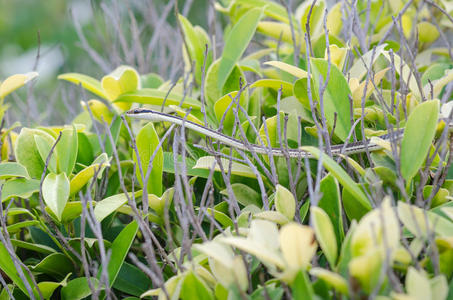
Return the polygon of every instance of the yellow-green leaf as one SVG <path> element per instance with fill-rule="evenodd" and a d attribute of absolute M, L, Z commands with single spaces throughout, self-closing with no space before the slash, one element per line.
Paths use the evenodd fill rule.
<path fill-rule="evenodd" d="M 234 67 L 246 49 L 254 34 L 259 21 L 263 14 L 263 8 L 253 8 L 241 17 L 239 21 L 235 24 L 227 36 L 218 71 L 218 81 L 217 86 L 220 91 L 223 87 Z"/>
<path fill-rule="evenodd" d="M 2 82 L 1 81 L 0 88 L 0 99 L 4 99 L 3 98 L 17 89 L 23 86 L 28 82 L 32 80 L 38 76 L 38 72 L 28 72 L 30 73 L 20 74 L 16 74 L 9 77 Z"/>
<path fill-rule="evenodd" d="M 335 266 L 338 253 L 337 242 L 335 235 L 333 226 L 330 220 L 328 215 L 322 209 L 318 207 L 312 206 L 310 215 L 317 239 L 321 248 L 329 263 L 331 267 Z"/>
<path fill-rule="evenodd" d="M 435 100 L 424 102 L 418 105 L 409 116 L 407 122 L 403 138 L 401 144 L 401 173 L 404 179 L 409 180 L 414 176 L 422 166 L 427 156 L 433 139 L 435 134 L 439 111 L 439 101 Z"/>

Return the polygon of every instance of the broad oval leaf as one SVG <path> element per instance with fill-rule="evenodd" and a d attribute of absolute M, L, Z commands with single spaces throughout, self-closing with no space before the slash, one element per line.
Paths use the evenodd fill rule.
<path fill-rule="evenodd" d="M 20 177 L 29 178 L 29 175 L 25 167 L 18 163 L 14 162 L 2 162 L 0 165 L 0 179 L 4 179 L 12 177 Z"/>
<path fill-rule="evenodd" d="M 114 71 L 107 75 L 102 78 L 101 83 L 102 88 L 108 100 L 112 101 L 118 98 L 122 94 L 129 92 L 132 92 L 140 88 L 141 80 L 140 82 L 140 77 L 136 70 L 129 66 L 124 65 L 117 67 Z"/>
<path fill-rule="evenodd" d="M 32 178 L 41 178 L 42 173 L 44 168 L 44 162 L 36 145 L 34 137 L 35 135 L 39 135 L 47 139 L 53 139 L 49 134 L 39 129 L 35 129 L 23 128 L 20 133 L 16 140 L 15 148 L 15 155 L 17 162 L 24 166 L 27 170 L 29 174 Z"/>
<path fill-rule="evenodd" d="M 310 263 L 317 249 L 317 245 L 314 233 L 310 227 L 294 223 L 289 223 L 280 229 L 280 247 L 286 262 L 286 268 L 306 270 Z"/>
<path fill-rule="evenodd" d="M 437 122 L 439 114 L 439 101 L 437 100 L 423 102 L 418 105 L 409 116 L 407 122 L 403 138 L 401 144 L 401 173 L 404 179 L 409 180 L 415 175 L 423 164 L 427 156 L 435 134 Z"/>
<path fill-rule="evenodd" d="M 278 184 L 276 188 L 275 197 L 275 202 L 276 210 L 282 214 L 287 218 L 291 221 L 294 217 L 296 209 L 296 201 L 293 195 L 289 190 L 282 186 L 283 185 Z"/>
<path fill-rule="evenodd" d="M 71 129 L 65 129 L 61 131 L 61 137 L 59 141 L 56 146 L 56 150 L 58 154 L 58 171 L 66 173 L 67 177 L 71 175 L 77 158 L 78 148 L 78 138 L 77 131 L 75 126 Z"/>
<path fill-rule="evenodd" d="M 163 163 L 163 150 L 161 146 L 159 146 L 159 138 L 154 128 L 153 123 L 149 123 L 141 129 L 136 138 L 136 143 L 140 161 L 139 162 L 135 150 L 133 153 L 133 157 L 134 161 L 137 166 L 137 176 L 140 183 L 145 190 L 149 193 L 154 194 L 160 197 L 162 194 L 162 185 Z M 150 164 L 150 160 L 152 160 L 150 174 L 148 178 L 146 178 L 148 170 Z M 140 163 L 143 174 L 141 172 L 138 163 Z M 145 183 L 145 178 L 148 181 Z M 143 186 L 146 185 L 146 188 Z"/>
<path fill-rule="evenodd" d="M 53 211 L 59 221 L 61 220 L 62 214 L 67 202 L 69 195 L 70 186 L 69 181 L 65 173 L 55 174 L 51 173 L 46 176 L 43 182 L 42 190 L 44 201 L 49 208 Z"/>
<path fill-rule="evenodd" d="M 17 179 L 12 179 L 7 181 L 3 186 L 1 195 L 2 197 L 1 201 L 3 202 L 12 198 L 13 197 L 25 198 L 29 198 L 34 192 L 39 192 L 40 181 L 35 179 L 19 178 L 15 178 Z"/>
<path fill-rule="evenodd" d="M 311 206 L 311 218 L 312 222 L 316 235 L 318 241 L 321 248 L 329 263 L 332 267 L 336 265 L 336 260 L 338 255 L 338 251 L 337 242 L 334 231 L 334 228 L 330 220 L 328 215 L 319 207 Z"/>

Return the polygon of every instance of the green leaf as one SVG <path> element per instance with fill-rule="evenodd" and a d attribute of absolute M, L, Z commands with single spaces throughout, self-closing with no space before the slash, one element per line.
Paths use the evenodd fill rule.
<path fill-rule="evenodd" d="M 253 189 L 247 185 L 240 183 L 233 183 L 231 186 L 232 189 L 235 197 L 238 202 L 244 206 L 253 205 L 260 207 L 262 206 L 262 202 L 260 194 L 258 193 Z M 226 189 L 221 191 L 221 194 L 228 196 L 228 190 Z"/>
<path fill-rule="evenodd" d="M 76 128 L 73 124 L 73 129 L 64 129 L 61 133 L 61 137 L 59 141 L 56 146 L 56 151 L 58 154 L 58 171 L 66 173 L 67 176 L 70 176 L 75 165 L 78 149 L 78 137 Z"/>
<path fill-rule="evenodd" d="M 296 209 L 296 203 L 295 199 L 293 195 L 289 190 L 282 186 L 283 185 L 278 184 L 276 188 L 275 197 L 275 202 L 276 210 L 285 216 L 288 220 L 292 220 L 294 217 Z"/>
<path fill-rule="evenodd" d="M 282 88 L 282 95 L 283 97 L 290 96 L 293 94 L 293 84 L 292 84 L 288 82 L 276 79 L 263 79 L 255 81 L 252 85 L 251 83 L 250 88 L 261 87 L 269 88 L 273 89 L 277 91 Z"/>
<path fill-rule="evenodd" d="M 398 205 L 398 214 L 399 218 L 406 228 L 414 235 L 418 237 L 422 237 L 426 239 L 434 232 L 441 237 L 448 237 L 453 236 L 453 224 L 450 220 L 430 211 L 427 211 L 413 205 L 407 204 L 399 200 Z"/>
<path fill-rule="evenodd" d="M 0 268 L 9 278 L 15 285 L 19 287 L 22 292 L 26 295 L 29 295 L 23 281 L 20 277 L 11 257 L 9 253 L 3 244 L 4 243 L 0 243 Z M 21 271 L 27 280 L 30 287 L 33 287 L 32 280 L 28 272 L 26 272 L 22 267 Z M 39 299 L 37 291 L 33 288 L 33 294 L 34 292 L 35 299 Z M 17 260 L 21 258 L 16 257 Z"/>
<path fill-rule="evenodd" d="M 44 201 L 56 216 L 59 221 L 61 220 L 62 214 L 68 200 L 69 195 L 70 187 L 69 181 L 65 173 L 56 174 L 51 173 L 46 176 L 43 182 L 42 192 Z"/>
<path fill-rule="evenodd" d="M 140 87 L 140 77 L 136 70 L 129 66 L 122 65 L 117 68 L 109 74 L 103 77 L 101 81 L 101 85 L 104 92 L 108 100 L 112 101 L 116 99 L 121 95 L 128 92 L 132 92 L 136 90 Z"/>
<path fill-rule="evenodd" d="M 174 174 L 177 168 L 181 165 L 183 161 L 181 155 L 177 155 L 177 161 L 178 167 L 175 165 L 174 160 L 174 154 L 170 152 L 164 152 L 164 163 L 163 170 L 165 173 L 169 173 Z M 209 170 L 203 169 L 196 169 L 192 168 L 196 165 L 196 161 L 188 157 L 187 156 L 184 160 L 186 164 L 186 169 L 188 177 L 189 176 L 195 176 L 203 178 L 208 178 L 209 176 Z M 180 169 L 179 172 L 181 172 Z"/>
<path fill-rule="evenodd" d="M 279 61 L 268 61 L 263 64 L 270 65 L 288 73 L 298 78 L 299 79 L 308 77 L 307 76 L 307 72 L 295 66 Z"/>
<path fill-rule="evenodd" d="M 2 202 L 6 201 L 13 197 L 28 198 L 35 192 L 39 192 L 40 182 L 39 180 L 22 178 L 13 179 L 8 181 L 3 185 L 2 194 Z"/>
<path fill-rule="evenodd" d="M 404 134 L 401 144 L 401 173 L 404 179 L 409 180 L 416 174 L 423 164 L 427 156 L 435 134 L 439 112 L 439 100 L 425 101 L 417 106 L 408 117 Z"/>
<path fill-rule="evenodd" d="M 95 216 L 97 221 L 100 222 L 106 218 L 109 215 L 125 204 L 127 204 L 127 198 L 126 194 L 122 193 L 123 194 L 119 194 L 108 197 L 98 202 L 97 203 L 94 209 L 94 214 Z M 134 193 L 134 197 L 138 197 L 142 195 L 142 191 L 138 191 Z M 132 193 L 128 196 L 132 198 Z"/>
<path fill-rule="evenodd" d="M 109 280 L 109 285 L 112 286 L 116 279 L 119 273 L 128 252 L 132 244 L 138 230 L 138 224 L 136 221 L 132 221 L 120 232 L 113 242 L 111 246 L 111 254 L 107 269 L 108 276 Z M 102 271 L 100 269 L 97 277 L 99 277 Z"/>
<path fill-rule="evenodd" d="M 73 83 L 77 85 L 82 85 L 82 87 L 99 96 L 107 100 L 107 96 L 101 86 L 101 82 L 98 80 L 89 76 L 83 74 L 75 73 L 66 73 L 58 76 L 58 79 L 65 80 Z"/>
<path fill-rule="evenodd" d="M 195 62 L 194 70 L 196 79 L 199 84 L 201 83 L 201 79 L 203 71 L 203 66 L 205 59 L 205 48 L 206 46 L 210 47 L 209 38 L 200 38 L 206 35 L 206 34 L 202 28 L 198 27 L 198 32 L 192 25 L 185 17 L 178 13 L 178 19 L 179 19 L 184 36 L 184 44 L 187 48 L 189 55 L 190 60 Z M 210 51 L 206 60 L 206 65 L 208 68 L 212 61 L 212 52 Z M 191 63 L 190 61 L 189 65 L 190 67 Z"/>
<path fill-rule="evenodd" d="M 14 234 L 19 232 L 21 229 L 26 228 L 33 226 L 35 226 L 39 224 L 39 221 L 35 220 L 30 220 L 28 221 L 16 222 L 11 225 L 7 226 L 7 229 L 10 234 Z"/>
<path fill-rule="evenodd" d="M 357 183 L 353 181 L 351 177 L 331 158 L 325 154 L 322 157 L 322 162 L 324 167 L 343 185 L 344 189 L 348 191 L 353 197 L 354 202 L 353 204 L 357 206 L 366 211 L 370 211 L 372 207 L 368 199 Z M 318 160 L 322 152 L 318 148 L 307 146 L 306 147 L 302 147 L 302 149 L 310 153 Z"/>
<path fill-rule="evenodd" d="M 0 88 L 0 99 L 4 99 L 3 98 L 17 89 L 23 86 L 28 82 L 32 80 L 38 76 L 38 72 L 28 72 L 30 73 L 20 74 L 16 74 L 9 77 L 2 82 L 1 81 Z"/>
<path fill-rule="evenodd" d="M 348 283 L 345 278 L 342 277 L 338 274 L 328 270 L 317 267 L 310 269 L 310 274 L 324 281 L 329 285 L 333 287 L 344 295 L 348 296 L 349 292 L 348 291 Z"/>
<path fill-rule="evenodd" d="M 338 253 L 337 241 L 335 235 L 333 226 L 330 220 L 328 215 L 321 208 L 312 206 L 311 209 L 311 213 L 310 217 L 316 234 L 317 239 L 321 248 L 329 263 L 332 267 L 336 265 L 336 261 Z"/>
<path fill-rule="evenodd" d="M 138 297 L 145 292 L 151 288 L 151 282 L 147 275 L 137 267 L 128 263 L 124 262 L 116 279 L 113 285 L 113 288 L 128 294 L 133 295 Z"/>
<path fill-rule="evenodd" d="M 162 184 L 163 162 L 163 149 L 159 145 L 159 138 L 154 128 L 153 123 L 149 123 L 141 129 L 136 138 L 136 143 L 138 151 L 140 162 L 138 162 L 138 159 L 134 150 L 133 155 L 133 159 L 137 167 L 136 170 L 138 179 L 144 190 L 145 190 L 149 193 L 154 194 L 160 197 L 162 194 Z M 144 184 L 148 168 L 149 163 L 152 158 L 152 169 L 149 176 L 148 181 Z M 138 163 L 140 163 L 143 173 L 141 174 Z M 153 153 L 157 151 L 155 155 Z"/>
<path fill-rule="evenodd" d="M 110 131 L 112 136 L 113 142 L 111 141 L 110 137 L 107 137 L 107 140 L 105 144 L 105 152 L 107 156 L 111 157 L 113 153 L 113 149 L 117 147 L 117 145 L 121 129 L 123 123 L 121 118 L 117 117 L 111 124 L 110 127 Z"/>
<path fill-rule="evenodd" d="M 351 115 L 350 108 L 351 104 L 349 100 L 351 93 L 349 86 L 343 74 L 335 65 L 331 64 L 327 87 L 324 92 L 323 98 L 325 118 L 330 129 L 332 129 L 335 123 L 335 130 L 334 134 L 339 137 L 342 141 L 346 141 L 351 129 Z M 320 99 L 321 86 L 324 86 L 328 70 L 328 62 L 323 59 L 311 58 L 313 87 L 318 103 Z"/>
<path fill-rule="evenodd" d="M 107 154 L 103 153 L 97 158 L 96 158 L 92 165 L 85 168 L 78 173 L 71 179 L 70 184 L 70 195 L 72 196 L 85 186 L 96 174 L 101 178 L 103 171 L 109 164 Z"/>
<path fill-rule="evenodd" d="M 29 174 L 32 178 L 40 178 L 44 168 L 44 161 L 43 161 L 36 145 L 34 136 L 38 135 L 42 137 L 47 140 L 52 140 L 53 138 L 47 133 L 41 130 L 33 129 L 23 128 L 20 133 L 16 140 L 15 151 L 15 155 L 17 162 L 24 166 L 27 170 Z"/>
<path fill-rule="evenodd" d="M 363 57 L 356 58 L 355 62 L 351 68 L 349 72 L 351 78 L 356 78 L 360 81 L 364 75 L 367 74 L 367 70 L 370 69 L 376 60 L 381 54 L 387 45 L 385 43 L 379 46 L 378 46 L 374 49 L 372 49 L 366 53 L 361 56 Z"/>
<path fill-rule="evenodd" d="M 73 265 L 71 261 L 68 257 L 61 253 L 52 253 L 44 258 L 37 264 L 31 268 L 31 270 L 37 272 L 46 274 L 56 278 L 60 279 L 64 277 L 69 273 L 74 272 Z"/>
<path fill-rule="evenodd" d="M 189 272 L 184 278 L 182 286 L 180 295 L 181 299 L 186 300 L 193 299 L 208 300 L 215 299 L 213 293 L 202 280 L 197 277 L 193 272 Z"/>
<path fill-rule="evenodd" d="M 245 79 L 245 75 L 238 66 L 234 66 L 233 70 L 227 79 L 223 87 L 223 89 L 219 89 L 217 84 L 218 82 L 218 74 L 220 63 L 220 59 L 219 59 L 212 63 L 207 72 L 206 77 L 204 90 L 208 103 L 211 103 L 207 107 L 208 109 L 221 97 L 231 92 L 240 90 L 240 80 L 244 85 Z"/>
<path fill-rule="evenodd" d="M 113 103 L 119 102 L 138 103 L 145 104 L 162 106 L 161 105 L 165 103 L 166 106 L 171 105 L 180 105 L 182 101 L 181 107 L 186 108 L 201 109 L 201 104 L 197 99 L 171 92 L 172 93 L 155 89 L 145 88 L 132 92 L 131 92 L 120 95 Z"/>
<path fill-rule="evenodd" d="M 226 39 L 224 48 L 220 62 L 220 65 L 218 71 L 218 76 L 217 89 L 222 90 L 224 85 L 236 64 L 246 49 L 256 30 L 258 23 L 262 16 L 263 12 L 263 8 L 253 8 L 241 17 L 239 21 L 233 26 Z"/>
<path fill-rule="evenodd" d="M 79 277 L 75 279 L 68 282 L 66 286 L 61 289 L 61 299 L 66 300 L 80 300 L 85 298 L 91 295 L 92 291 L 87 281 L 90 280 L 95 289 L 104 289 L 104 287 L 100 286 L 98 279 L 94 278 Z"/>
<path fill-rule="evenodd" d="M 29 178 L 29 175 L 25 167 L 18 163 L 14 162 L 2 162 L 0 165 L 0 179 L 5 179 L 11 177 L 22 177 Z"/>
<path fill-rule="evenodd" d="M 212 156 L 206 156 L 198 159 L 193 169 L 204 169 L 209 170 L 213 167 L 220 173 L 221 169 L 217 162 L 216 158 Z M 233 161 L 231 165 L 231 174 L 251 178 L 256 178 L 255 174 L 249 166 L 244 164 Z M 230 161 L 224 158 L 220 158 L 221 163 L 223 167 L 224 172 L 227 173 L 229 172 Z"/>
<path fill-rule="evenodd" d="M 46 138 L 42 136 L 38 135 L 35 135 L 34 138 L 36 145 L 37 148 L 43 162 L 46 162 L 47 158 L 50 153 L 50 152 L 55 141 L 53 138 Z M 55 149 L 54 149 L 52 153 L 49 161 L 48 168 L 49 171 L 54 173 L 58 173 L 57 168 L 57 157 L 58 155 Z"/>
<path fill-rule="evenodd" d="M 274 19 L 281 21 L 285 23 L 289 23 L 288 16 L 288 14 L 284 6 L 281 5 L 275 2 L 270 1 L 266 0 L 236 0 L 234 4 L 238 4 L 243 5 L 247 7 L 254 7 L 263 8 L 264 6 L 264 13 L 268 16 Z M 296 22 L 295 18 L 293 18 L 293 22 Z"/>
<path fill-rule="evenodd" d="M 52 248 L 45 245 L 41 245 L 39 244 L 26 242 L 21 240 L 11 239 L 11 244 L 16 247 L 20 248 L 25 249 L 39 253 L 41 253 L 46 255 L 54 253 L 56 253 L 56 250 Z"/>
<path fill-rule="evenodd" d="M 334 230 L 337 240 L 337 246 L 340 246 L 342 241 L 344 237 L 343 222 L 343 216 L 339 184 L 338 186 L 338 182 L 332 174 L 329 174 L 321 180 L 320 185 L 320 192 L 322 193 L 322 197 L 319 201 L 318 206 L 326 212 L 330 219 L 333 225 Z"/>
<path fill-rule="evenodd" d="M 305 270 L 300 270 L 291 285 L 292 295 L 294 300 L 310 300 L 315 299 L 315 297 L 312 285 L 307 274 Z"/>

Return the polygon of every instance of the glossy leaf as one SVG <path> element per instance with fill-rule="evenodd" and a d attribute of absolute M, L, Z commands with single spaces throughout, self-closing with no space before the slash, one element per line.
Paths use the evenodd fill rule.
<path fill-rule="evenodd" d="M 143 188 L 147 190 L 147 192 L 158 196 L 162 196 L 162 184 L 163 162 L 163 150 L 161 146 L 159 146 L 159 138 L 154 128 L 153 123 L 149 123 L 141 129 L 136 138 L 136 142 L 140 161 L 139 162 L 134 150 L 133 154 L 133 158 L 137 167 L 136 169 L 138 179 Z M 150 162 L 152 160 L 150 175 L 149 176 L 146 183 L 144 183 Z M 138 164 L 140 162 L 143 174 L 140 172 Z"/>
<path fill-rule="evenodd" d="M 299 270 L 301 269 L 306 270 L 310 263 L 317 249 L 317 245 L 314 232 L 310 227 L 294 223 L 289 223 L 280 229 L 280 246 L 284 259 L 285 259 L 287 268 Z"/>
<path fill-rule="evenodd" d="M 222 90 L 224 85 L 236 64 L 246 49 L 254 34 L 259 21 L 261 19 L 263 12 L 263 8 L 256 8 L 252 9 L 242 16 L 240 20 L 233 26 L 226 39 L 218 71 L 218 81 L 217 86 L 219 90 Z"/>
<path fill-rule="evenodd" d="M 368 199 L 358 184 L 354 182 L 348 174 L 331 158 L 324 154 L 322 157 L 322 161 L 323 165 L 343 186 L 347 190 L 354 196 L 355 202 L 354 204 L 362 208 L 367 211 L 371 209 L 371 205 Z M 301 148 L 311 153 L 317 160 L 321 156 L 321 151 L 315 147 L 308 146 Z"/>
<path fill-rule="evenodd" d="M 220 172 L 221 169 L 217 162 L 216 158 L 212 156 L 205 156 L 198 159 L 193 169 L 204 169 L 209 170 L 214 167 L 216 171 Z M 231 174 L 251 178 L 256 178 L 255 174 L 249 166 L 244 164 L 233 161 L 231 167 Z M 229 173 L 230 171 L 229 169 L 230 163 L 229 159 L 221 158 L 220 161 L 222 165 L 223 169 L 225 173 Z"/>
<path fill-rule="evenodd" d="M 338 254 L 337 242 L 334 231 L 334 228 L 330 220 L 328 215 L 319 207 L 311 206 L 311 222 L 313 225 L 316 235 L 318 241 L 320 246 L 330 265 L 335 267 Z"/>
<path fill-rule="evenodd" d="M 192 299 L 211 300 L 215 299 L 213 293 L 202 280 L 199 279 L 193 272 L 189 272 L 185 277 L 183 282 L 181 291 L 180 295 L 181 299 L 186 300 Z"/>
<path fill-rule="evenodd" d="M 294 197 L 292 193 L 287 189 L 279 184 L 278 184 L 276 188 L 275 197 L 275 204 L 277 211 L 284 215 L 288 220 L 292 220 L 294 217 L 296 209 L 296 202 Z"/>
<path fill-rule="evenodd" d="M 40 182 L 39 180 L 22 178 L 15 179 L 9 180 L 3 185 L 2 192 L 2 202 L 10 199 L 13 197 L 25 198 L 29 198 L 34 192 L 39 192 Z"/>
<path fill-rule="evenodd" d="M 120 95 L 114 102 L 120 102 L 137 103 L 153 105 L 161 106 L 162 104 L 169 105 L 179 105 L 182 103 L 181 107 L 186 108 L 200 109 L 202 104 L 196 99 L 192 98 L 188 96 L 184 96 L 173 92 L 169 93 L 156 89 L 144 88 L 139 90 L 132 92 L 125 93 Z"/>
<path fill-rule="evenodd" d="M 283 62 L 277 61 L 269 61 L 264 63 L 264 64 L 269 65 L 275 67 L 292 75 L 300 79 L 301 78 L 306 78 L 307 76 L 307 72 L 297 67 Z"/>
<path fill-rule="evenodd" d="M 90 280 L 92 285 L 97 289 L 105 289 L 99 285 L 99 281 L 95 278 L 91 278 L 89 279 L 85 277 L 79 277 L 68 282 L 66 286 L 61 289 L 61 298 L 65 300 L 80 300 L 85 298 L 91 295 L 92 291 L 89 285 L 88 280 Z"/>
<path fill-rule="evenodd" d="M 114 195 L 106 198 L 98 202 L 97 203 L 94 209 L 94 214 L 98 222 L 102 222 L 106 217 L 115 211 L 122 206 L 126 204 L 128 200 L 126 194 L 122 193 L 120 194 Z M 139 191 L 135 193 L 134 197 L 139 197 L 142 193 L 142 191 Z M 132 197 L 132 194 L 130 194 L 129 197 Z"/>
<path fill-rule="evenodd" d="M 351 93 L 349 86 L 343 74 L 333 63 L 330 67 L 330 72 L 327 85 L 323 95 L 324 110 L 327 123 L 331 130 L 336 123 L 334 134 L 339 137 L 342 141 L 346 141 L 351 129 L 351 121 L 350 108 L 351 104 L 349 100 Z M 312 58 L 311 61 L 312 71 L 313 89 L 315 93 L 317 101 L 320 101 L 321 94 L 321 88 L 325 83 L 328 70 L 328 62 L 323 59 Z"/>
<path fill-rule="evenodd" d="M 12 177 L 20 177 L 29 178 L 29 175 L 25 167 L 18 163 L 14 162 L 2 162 L 0 165 L 0 179 L 4 179 Z"/>
<path fill-rule="evenodd" d="M 60 133 L 62 134 L 60 139 L 56 146 L 56 150 L 58 154 L 58 171 L 66 173 L 67 176 L 70 176 L 75 165 L 76 160 L 77 156 L 78 144 L 78 139 L 77 132 L 75 126 L 71 129 L 65 129 Z"/>
<path fill-rule="evenodd" d="M 43 182 L 42 192 L 44 201 L 49 208 L 53 211 L 56 216 L 58 220 L 61 220 L 62 214 L 68 200 L 70 186 L 69 181 L 65 173 L 55 174 L 51 173 L 46 176 Z"/>
<path fill-rule="evenodd" d="M 16 74 L 11 76 L 7 78 L 2 82 L 0 84 L 0 99 L 2 99 L 6 96 L 24 85 L 35 78 L 39 75 L 37 72 L 28 72 L 30 73 L 20 74 Z"/>
<path fill-rule="evenodd" d="M 109 281 L 109 285 L 112 286 L 115 281 L 132 244 L 138 230 L 138 225 L 136 221 L 132 221 L 120 232 L 113 242 L 111 246 L 111 254 L 107 269 L 108 277 Z M 102 270 L 99 270 L 98 277 L 100 276 Z"/>
<path fill-rule="evenodd" d="M 4 272 L 16 286 L 18 286 L 22 292 L 26 295 L 28 295 L 27 289 L 25 284 L 19 275 L 17 270 L 9 253 L 3 244 L 4 243 L 0 243 L 0 270 Z M 33 287 L 32 280 L 28 273 L 22 267 L 21 272 L 28 282 L 30 287 Z M 35 298 L 38 298 L 38 293 L 34 288 L 33 291 Z M 20 258 L 15 257 L 18 259 Z"/>
<path fill-rule="evenodd" d="M 89 166 L 85 168 L 78 173 L 71 179 L 70 184 L 70 195 L 73 195 L 79 191 L 97 174 L 101 176 L 103 171 L 105 167 L 109 166 L 108 162 L 103 162 L 105 163 L 96 163 Z"/>
<path fill-rule="evenodd" d="M 15 148 L 15 155 L 17 162 L 24 166 L 27 170 L 29 174 L 32 178 L 40 178 L 44 168 L 44 161 L 43 161 L 36 145 L 34 136 L 38 135 L 45 138 L 47 140 L 52 140 L 53 138 L 48 134 L 42 130 L 34 129 L 23 128 L 17 138 Z"/>
<path fill-rule="evenodd" d="M 416 174 L 423 164 L 427 156 L 435 134 L 439 110 L 439 101 L 427 101 L 418 105 L 409 116 L 403 138 L 401 144 L 401 173 L 404 179 L 409 180 Z"/>
<path fill-rule="evenodd" d="M 205 61 L 205 48 L 210 47 L 209 38 L 200 38 L 200 35 L 196 28 L 185 17 L 178 13 L 178 17 L 185 39 L 184 46 L 187 46 L 187 48 L 191 62 L 189 64 L 189 68 L 193 60 L 195 63 L 194 70 L 197 82 L 201 84 L 201 79 L 203 71 L 203 65 Z M 212 61 L 212 52 L 208 52 L 208 56 L 206 59 L 206 65 L 208 68 Z M 206 34 L 203 30 L 204 35 Z"/>
<path fill-rule="evenodd" d="M 318 206 L 326 212 L 333 226 L 337 241 L 337 245 L 340 246 L 342 241 L 344 237 L 343 220 L 343 212 L 341 200 L 340 190 L 338 182 L 332 174 L 329 174 L 321 180 L 320 185 L 320 192 L 322 193 L 322 197 L 319 201 Z"/>
<path fill-rule="evenodd" d="M 58 79 L 65 80 L 73 83 L 77 85 L 81 85 L 82 87 L 99 96 L 107 100 L 107 96 L 104 91 L 99 80 L 96 79 L 86 75 L 77 73 L 66 73 L 58 76 Z"/>
<path fill-rule="evenodd" d="M 128 92 L 132 92 L 136 90 L 140 87 L 140 80 L 139 75 L 136 70 L 131 67 L 127 66 L 120 66 L 109 74 L 103 77 L 101 81 L 101 85 L 108 100 L 112 101 L 116 99 L 121 95 Z"/>

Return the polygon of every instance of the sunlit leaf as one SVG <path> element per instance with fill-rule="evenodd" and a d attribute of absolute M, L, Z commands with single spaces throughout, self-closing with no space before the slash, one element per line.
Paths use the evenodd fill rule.
<path fill-rule="evenodd" d="M 337 242 L 334 231 L 334 228 L 330 220 L 328 215 L 319 207 L 311 206 L 311 220 L 315 231 L 316 237 L 322 250 L 328 261 L 331 267 L 336 265 L 336 260 L 338 255 Z"/>
<path fill-rule="evenodd" d="M 141 129 L 136 138 L 136 142 L 139 156 L 138 158 L 135 151 L 133 153 L 133 158 L 136 165 L 137 175 L 139 181 L 142 186 L 147 192 L 158 196 L 162 196 L 162 184 L 163 162 L 163 150 L 160 145 L 159 137 L 156 132 L 153 123 L 149 123 Z M 151 168 L 149 177 L 147 177 L 148 168 Z M 138 166 L 139 162 L 142 167 Z M 152 161 L 150 166 L 151 159 Z"/>
<path fill-rule="evenodd" d="M 401 173 L 405 180 L 409 180 L 415 175 L 423 164 L 428 154 L 432 141 L 434 137 L 436 128 L 439 111 L 439 101 L 427 101 L 418 105 L 409 116 L 407 122 L 403 138 L 401 144 Z"/>
<path fill-rule="evenodd" d="M 43 196 L 44 201 L 49 208 L 53 211 L 59 220 L 61 220 L 62 214 L 67 202 L 69 196 L 69 192 L 70 186 L 69 181 L 65 173 L 56 174 L 51 173 L 46 176 L 43 182 L 43 186 L 42 190 Z"/>
<path fill-rule="evenodd" d="M 3 98 L 17 89 L 23 86 L 28 82 L 32 80 L 38 76 L 39 74 L 36 72 L 28 72 L 30 73 L 20 74 L 16 74 L 11 76 L 7 78 L 2 82 L 0 84 L 0 99 L 2 99 Z"/>
<path fill-rule="evenodd" d="M 223 87 L 234 67 L 246 49 L 254 34 L 259 21 L 261 19 L 263 12 L 263 8 L 254 8 L 249 11 L 241 17 L 241 18 L 233 27 L 227 37 L 220 62 L 220 65 L 218 71 L 218 81 L 217 86 L 220 91 Z"/>

